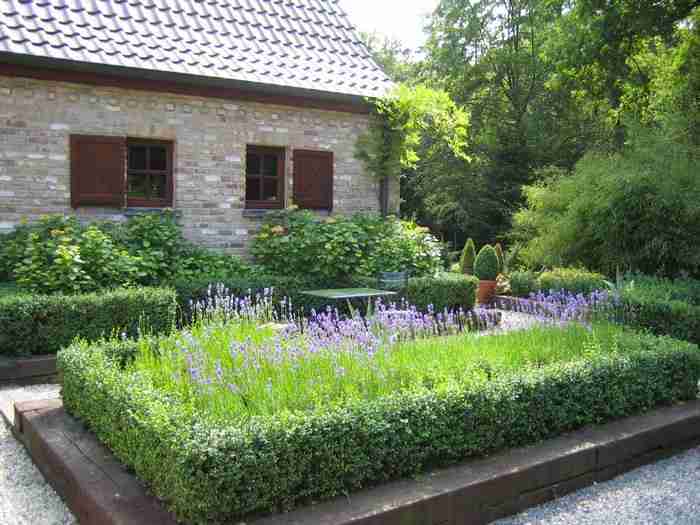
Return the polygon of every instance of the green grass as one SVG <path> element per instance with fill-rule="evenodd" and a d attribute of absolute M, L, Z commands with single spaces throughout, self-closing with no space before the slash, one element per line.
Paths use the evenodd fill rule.
<path fill-rule="evenodd" d="M 244 421 L 256 416 L 305 411 L 321 411 L 334 407 L 381 398 L 398 392 L 428 390 L 441 391 L 489 381 L 497 375 L 514 373 L 528 367 L 541 367 L 552 363 L 573 361 L 604 348 L 609 352 L 616 348 L 615 340 L 621 332 L 620 328 L 605 324 L 587 328 L 573 324 L 562 328 L 544 327 L 492 336 L 464 335 L 425 339 L 395 344 L 384 342 L 375 353 L 369 353 L 361 346 L 342 341 L 331 350 L 309 351 L 309 342 L 303 337 L 274 336 L 272 331 L 252 324 L 230 323 L 226 324 L 197 324 L 189 330 L 165 338 L 140 340 L 135 360 L 128 367 L 128 372 L 143 374 L 159 389 L 175 396 L 193 410 L 217 420 Z"/>

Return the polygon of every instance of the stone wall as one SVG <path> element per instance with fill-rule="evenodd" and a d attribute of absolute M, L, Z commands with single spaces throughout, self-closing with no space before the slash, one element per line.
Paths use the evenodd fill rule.
<path fill-rule="evenodd" d="M 123 219 L 129 210 L 70 207 L 69 135 L 74 134 L 109 135 L 174 140 L 174 205 L 187 238 L 204 245 L 242 252 L 257 228 L 260 220 L 244 216 L 245 177 L 244 168 L 246 144 L 286 147 L 286 195 L 292 195 L 292 153 L 294 148 L 334 151 L 334 213 L 350 213 L 358 211 L 377 211 L 379 207 L 378 184 L 354 157 L 355 141 L 368 125 L 368 117 L 363 115 L 226 100 L 7 77 L 0 77 L 0 232 L 10 230 L 24 217 L 30 221 L 45 213 L 76 213 L 80 216 L 94 216 Z M 391 201 L 396 204 L 398 196 L 394 185 Z"/>

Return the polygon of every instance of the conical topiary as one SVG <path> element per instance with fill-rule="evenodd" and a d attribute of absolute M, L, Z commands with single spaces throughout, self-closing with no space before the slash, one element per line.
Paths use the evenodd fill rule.
<path fill-rule="evenodd" d="M 476 256 L 475 244 L 472 238 L 469 238 L 466 242 L 461 254 L 460 263 L 460 269 L 463 274 L 468 275 L 472 275 L 474 271 L 474 263 Z"/>
<path fill-rule="evenodd" d="M 474 275 L 481 280 L 486 281 L 493 281 L 497 278 L 499 266 L 498 259 L 494 247 L 490 245 L 485 245 L 479 252 L 474 262 Z"/>
<path fill-rule="evenodd" d="M 494 248 L 498 259 L 499 267 L 498 272 L 500 273 L 504 273 L 505 271 L 505 263 L 504 252 L 502 246 L 500 242 L 495 244 Z"/>

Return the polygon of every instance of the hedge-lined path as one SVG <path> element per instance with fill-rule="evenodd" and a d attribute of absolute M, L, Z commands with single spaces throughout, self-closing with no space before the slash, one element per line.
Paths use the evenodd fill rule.
<path fill-rule="evenodd" d="M 541 506 L 530 509 L 516 516 L 498 521 L 495 525 L 599 525 L 697 525 L 700 521 L 700 447 L 683 454 L 642 467 L 604 483 L 597 484 Z"/>
<path fill-rule="evenodd" d="M 52 488 L 46 482 L 43 476 L 33 463 L 23 447 L 13 436 L 4 421 L 0 417 L 0 524 L 5 525 L 69 525 L 78 524 L 72 514 Z M 57 396 L 58 385 L 34 385 L 26 387 L 0 387 L 0 396 L 11 394 L 14 398 L 33 399 L 44 399 Z"/>

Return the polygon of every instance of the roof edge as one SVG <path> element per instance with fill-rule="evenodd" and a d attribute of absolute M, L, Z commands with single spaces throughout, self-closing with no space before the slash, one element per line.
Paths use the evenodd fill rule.
<path fill-rule="evenodd" d="M 365 114 L 372 112 L 371 98 L 347 94 L 225 79 L 184 74 L 81 62 L 5 52 L 0 52 L 0 75 L 110 87 L 224 99 L 255 102 L 267 104 L 352 113 Z"/>

